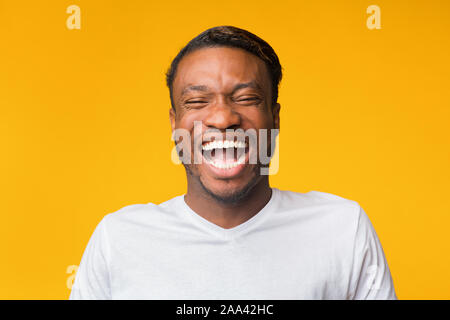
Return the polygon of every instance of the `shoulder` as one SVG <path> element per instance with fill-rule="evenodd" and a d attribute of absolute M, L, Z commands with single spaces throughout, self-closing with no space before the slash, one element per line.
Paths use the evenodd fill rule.
<path fill-rule="evenodd" d="M 333 224 L 355 228 L 358 222 L 361 210 L 361 207 L 358 202 L 330 193 L 318 191 L 311 191 L 304 193 L 282 190 L 278 190 L 279 197 L 278 212 L 283 212 L 290 213 L 301 219 L 308 217 L 315 221 L 319 221 L 325 225 Z"/>
<path fill-rule="evenodd" d="M 356 201 L 349 199 L 333 194 L 325 192 L 317 191 L 311 191 L 304 193 L 282 190 L 277 190 L 281 199 L 281 205 L 287 208 L 285 209 L 303 207 L 301 208 L 318 207 L 324 206 L 335 207 L 340 207 L 345 208 L 349 210 L 359 210 L 360 206 Z"/>
<path fill-rule="evenodd" d="M 172 218 L 174 210 L 171 210 L 178 197 L 176 197 L 160 204 L 151 203 L 139 204 L 133 204 L 125 206 L 113 212 L 106 214 L 103 218 L 100 224 L 102 224 L 104 229 L 111 230 L 129 230 L 135 227 L 154 226 Z"/>

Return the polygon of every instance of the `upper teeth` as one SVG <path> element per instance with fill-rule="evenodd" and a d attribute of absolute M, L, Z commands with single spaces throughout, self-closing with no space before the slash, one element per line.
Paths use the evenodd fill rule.
<path fill-rule="evenodd" d="M 204 150 L 209 150 L 221 148 L 245 148 L 246 146 L 245 142 L 241 141 L 234 141 L 226 140 L 224 141 L 220 140 L 218 141 L 213 141 L 206 144 L 202 146 L 203 151 Z"/>

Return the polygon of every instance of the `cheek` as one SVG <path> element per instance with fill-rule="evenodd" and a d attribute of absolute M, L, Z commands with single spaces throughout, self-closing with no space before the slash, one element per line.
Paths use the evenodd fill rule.
<path fill-rule="evenodd" d="M 192 111 L 182 113 L 176 120 L 176 127 L 179 128 L 183 128 L 190 131 L 193 130 L 194 126 L 194 121 L 200 121 L 202 120 L 202 116 L 201 112 L 196 110 L 192 110 Z"/>
<path fill-rule="evenodd" d="M 274 127 L 272 116 L 268 111 L 256 110 L 250 110 L 243 113 L 243 117 L 241 118 L 245 119 L 245 121 L 242 125 L 249 128 L 253 128 L 257 130 L 260 129 L 270 129 Z"/>

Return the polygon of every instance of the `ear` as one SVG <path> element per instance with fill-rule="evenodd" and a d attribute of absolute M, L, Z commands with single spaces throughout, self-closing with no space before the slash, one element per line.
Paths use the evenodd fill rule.
<path fill-rule="evenodd" d="M 172 106 L 169 111 L 169 114 L 171 126 L 172 132 L 175 130 L 175 126 L 176 116 L 175 111 Z"/>
<path fill-rule="evenodd" d="M 280 127 L 280 120 L 279 115 L 280 109 L 281 107 L 279 103 L 277 103 L 273 106 L 272 111 L 273 121 L 274 125 L 274 129 L 279 129 Z"/>

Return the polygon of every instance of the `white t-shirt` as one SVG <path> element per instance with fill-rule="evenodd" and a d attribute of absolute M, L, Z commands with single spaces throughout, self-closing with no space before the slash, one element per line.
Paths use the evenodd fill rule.
<path fill-rule="evenodd" d="M 326 193 L 315 191 L 298 193 L 272 188 L 272 198 L 261 211 L 245 222 L 231 229 L 224 229 L 198 215 L 184 202 L 184 196 L 175 197 L 159 205 L 150 203 L 130 205 L 105 216 L 96 228 L 83 255 L 71 293 L 70 299 L 226 299 L 274 299 L 397 299 L 388 265 L 378 238 L 368 217 L 357 202 Z"/>

